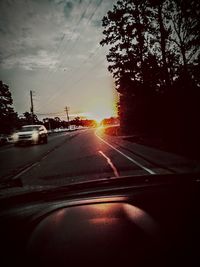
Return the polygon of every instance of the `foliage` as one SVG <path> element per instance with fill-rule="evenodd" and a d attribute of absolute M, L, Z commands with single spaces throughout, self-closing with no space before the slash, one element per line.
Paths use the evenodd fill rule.
<path fill-rule="evenodd" d="M 118 125 L 119 123 L 119 122 L 118 118 L 114 117 L 109 117 L 111 118 L 106 118 L 101 121 L 101 125 L 105 126 L 110 125 Z"/>
<path fill-rule="evenodd" d="M 28 112 L 24 112 L 23 114 L 23 118 L 20 119 L 21 124 L 26 125 L 36 124 L 40 124 L 42 123 L 38 120 L 37 115 L 33 114 L 32 116 L 32 114 Z"/>
<path fill-rule="evenodd" d="M 199 65 L 200 51 L 199 47 L 200 39 L 200 22 L 199 18 L 200 14 L 200 6 L 199 1 L 190 0 L 119 0 L 102 20 L 103 32 L 104 37 L 100 43 L 102 46 L 106 45 L 109 49 L 107 59 L 109 64 L 108 69 L 112 74 L 120 97 L 119 102 L 120 125 L 127 131 L 144 131 L 170 134 L 170 127 L 173 127 L 178 136 L 187 126 L 180 122 L 187 117 L 187 124 L 190 116 L 197 116 L 197 103 L 196 98 L 199 97 L 198 90 L 200 86 L 199 76 Z M 177 114 L 178 106 L 180 109 Z M 179 125 L 180 129 L 176 130 Z"/>
<path fill-rule="evenodd" d="M 68 128 L 68 122 L 60 119 L 59 117 L 54 117 L 56 118 L 47 118 L 43 119 L 43 122 L 46 128 L 49 130 L 63 128 Z M 96 122 L 93 120 L 82 119 L 79 117 L 75 117 L 74 119 L 70 121 L 70 125 L 74 125 L 78 127 L 78 126 L 89 127 L 96 127 Z"/>
<path fill-rule="evenodd" d="M 12 128 L 17 126 L 18 120 L 17 114 L 18 113 L 14 112 L 14 108 L 12 107 L 13 101 L 11 93 L 9 87 L 1 81 L 0 82 L 0 133 L 11 133 L 9 132 L 13 129 Z"/>

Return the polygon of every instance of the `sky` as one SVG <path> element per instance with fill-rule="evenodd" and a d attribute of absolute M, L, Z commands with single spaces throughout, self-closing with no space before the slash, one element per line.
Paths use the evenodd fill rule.
<path fill-rule="evenodd" d="M 112 76 L 107 70 L 108 64 L 106 60 L 106 55 L 108 51 L 106 47 L 101 47 L 99 43 L 103 37 L 102 30 L 101 21 L 103 17 L 108 11 L 112 9 L 115 0 L 5 0 L 0 0 L 0 79 L 9 86 L 12 94 L 15 110 L 20 115 L 26 111 L 30 111 L 30 90 L 33 90 L 33 95 L 34 111 L 39 118 L 59 116 L 62 120 L 66 118 L 64 110 L 68 105 L 70 116 L 86 116 L 86 117 L 99 120 L 105 117 L 116 115 L 116 107 L 117 97 Z"/>

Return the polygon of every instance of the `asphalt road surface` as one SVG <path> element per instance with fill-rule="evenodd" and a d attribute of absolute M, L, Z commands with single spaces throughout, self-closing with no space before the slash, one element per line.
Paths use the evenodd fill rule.
<path fill-rule="evenodd" d="M 65 184 L 102 178 L 106 178 L 130 175 L 136 175 L 183 172 L 198 171 L 199 166 L 199 162 L 190 161 L 182 157 L 126 141 L 122 138 L 106 136 L 100 130 L 92 129 L 80 130 L 72 132 L 60 133 L 49 136 L 48 144 L 35 145 L 31 145 L 16 147 L 12 145 L 1 147 L 0 152 L 0 177 L 1 181 L 20 179 L 24 185 L 39 186 L 48 185 L 56 186 Z"/>

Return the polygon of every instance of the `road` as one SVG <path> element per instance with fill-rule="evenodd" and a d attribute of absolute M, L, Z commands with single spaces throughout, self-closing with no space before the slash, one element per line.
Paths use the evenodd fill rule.
<path fill-rule="evenodd" d="M 125 141 L 121 138 L 105 136 L 100 130 L 91 129 L 81 130 L 71 132 L 61 133 L 49 136 L 48 144 L 34 145 L 16 147 L 12 145 L 1 147 L 0 152 L 0 173 L 1 181 L 20 179 L 23 185 L 38 186 L 56 186 L 71 183 L 102 178 L 106 178 L 130 175 L 137 175 L 165 173 L 185 172 L 197 170 L 199 166 L 197 162 L 190 161 L 179 156 Z"/>

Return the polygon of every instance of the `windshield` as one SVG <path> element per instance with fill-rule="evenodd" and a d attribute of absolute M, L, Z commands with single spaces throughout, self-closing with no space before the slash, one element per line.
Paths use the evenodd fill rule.
<path fill-rule="evenodd" d="M 198 1 L 173 1 L 99 0 L 62 0 L 41 1 L 29 0 L 14 1 L 0 0 L 0 135 L 5 137 L 0 139 L 0 183 L 3 187 L 10 186 L 19 179 L 22 187 L 27 188 L 60 186 L 102 179 L 118 179 L 119 177 L 199 172 L 200 168 L 199 116 L 200 112 L 200 94 L 199 65 L 200 61 L 199 6 Z M 43 125 L 45 130 L 32 134 L 17 134 L 17 132 L 38 130 L 39 126 L 31 126 L 35 124 Z"/>
<path fill-rule="evenodd" d="M 33 131 L 39 130 L 40 126 L 31 126 L 29 127 L 22 127 L 20 130 L 20 132 Z"/>

